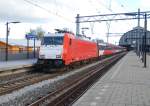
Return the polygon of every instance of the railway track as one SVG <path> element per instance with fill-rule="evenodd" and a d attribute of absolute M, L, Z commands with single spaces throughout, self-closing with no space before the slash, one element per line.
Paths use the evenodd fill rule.
<path fill-rule="evenodd" d="M 23 87 L 31 85 L 45 80 L 51 79 L 57 76 L 59 76 L 63 74 L 68 72 L 69 71 L 64 71 L 64 69 L 59 69 L 59 72 L 58 69 L 52 70 L 55 72 L 48 73 L 49 72 L 45 73 L 38 71 L 38 73 L 34 71 L 36 70 L 32 71 L 34 72 L 31 71 L 20 73 L 15 74 L 2 77 L 0 77 L 0 96 L 6 94 L 11 93 L 13 91 L 23 88 Z M 75 67 L 78 68 L 85 66 L 86 65 L 82 65 L 82 66 Z M 58 72 L 56 74 L 55 70 L 56 71 Z"/>
<path fill-rule="evenodd" d="M 39 73 L 36 73 L 35 69 L 33 72 L 28 70 L 29 71 L 25 71 L 24 73 L 24 71 L 19 73 L 19 69 L 18 72 L 15 74 L 5 75 L 0 77 L 0 96 L 6 94 L 11 93 L 11 92 L 22 88 L 26 86 L 32 85 L 32 84 L 40 82 L 46 80 L 50 79 L 63 74 L 68 72 L 63 70 L 65 69 L 59 69 L 59 72 L 58 69 L 56 69 L 54 70 L 58 72 L 56 73 L 57 72 L 51 73 L 40 73 L 40 70 L 39 72 L 38 70 Z M 88 64 L 84 64 L 82 65 L 76 66 L 75 70 L 76 68 L 77 69 L 85 66 Z M 74 70 L 74 69 L 75 68 L 71 69 L 69 70 Z M 21 70 L 23 70 L 22 68 Z"/>
<path fill-rule="evenodd" d="M 0 95 L 3 95 L 11 92 L 17 90 L 26 86 L 33 85 L 31 84 L 37 83 L 41 81 L 49 79 L 57 76 L 63 73 L 55 73 L 51 74 L 53 73 L 49 74 L 40 73 L 36 73 L 34 74 L 30 74 L 20 78 L 14 79 L 10 81 L 7 81 L 3 83 L 0 83 Z"/>
<path fill-rule="evenodd" d="M 79 78 L 75 78 L 68 81 L 66 81 L 64 85 L 59 87 L 54 91 L 41 98 L 29 105 L 30 106 L 46 106 L 44 105 L 53 106 L 67 106 L 73 104 L 88 88 L 105 73 L 106 73 L 106 70 L 103 70 L 108 68 L 123 56 L 127 53 L 120 53 L 122 54 L 118 54 L 111 57 L 103 60 L 98 64 L 93 67 L 90 67 L 87 71 L 86 69 L 86 73 L 80 76 L 77 77 Z"/>
<path fill-rule="evenodd" d="M 0 74 L 0 79 L 6 76 L 11 76 L 9 77 L 13 76 L 12 77 L 16 75 L 18 75 L 24 73 L 30 72 L 30 70 L 32 66 L 30 65 L 28 66 L 16 67 L 5 69 L 1 69 Z"/>

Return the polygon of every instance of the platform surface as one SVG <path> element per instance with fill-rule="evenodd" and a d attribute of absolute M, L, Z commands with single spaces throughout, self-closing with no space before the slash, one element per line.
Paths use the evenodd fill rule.
<path fill-rule="evenodd" d="M 147 56 L 147 68 L 143 68 L 143 64 L 141 60 L 136 55 L 134 52 L 130 52 L 126 55 L 113 66 L 105 75 L 88 90 L 80 99 L 73 104 L 73 106 L 150 106 L 150 56 Z"/>
<path fill-rule="evenodd" d="M 25 59 L 27 60 L 23 60 L 9 61 L 4 61 L 0 62 L 0 71 L 6 71 L 4 70 L 8 71 L 6 70 L 17 69 L 18 68 L 32 66 L 35 62 L 36 64 L 37 59 Z"/>

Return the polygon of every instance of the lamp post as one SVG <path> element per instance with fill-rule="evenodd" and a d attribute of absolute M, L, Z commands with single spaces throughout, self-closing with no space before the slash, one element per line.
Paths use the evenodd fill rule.
<path fill-rule="evenodd" d="M 15 21 L 13 22 L 7 22 L 6 25 L 6 44 L 5 57 L 6 61 L 8 61 L 8 38 L 10 30 L 8 26 L 10 23 L 15 23 L 13 24 L 19 23 L 21 22 Z"/>
<path fill-rule="evenodd" d="M 77 14 L 76 21 L 76 36 L 79 36 L 80 30 L 80 25 L 79 20 L 80 22 L 79 16 L 81 15 Z"/>
<path fill-rule="evenodd" d="M 148 67 L 147 66 L 146 63 L 147 57 L 146 59 L 147 46 L 146 37 L 147 39 L 147 14 L 145 12 L 144 17 L 144 40 L 143 38 L 144 42 L 144 68 Z"/>

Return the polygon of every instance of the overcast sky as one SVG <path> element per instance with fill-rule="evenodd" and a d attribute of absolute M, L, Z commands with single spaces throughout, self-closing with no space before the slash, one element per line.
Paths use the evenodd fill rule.
<path fill-rule="evenodd" d="M 0 38 L 5 38 L 6 34 L 6 22 L 16 21 L 20 21 L 22 23 L 16 24 L 9 24 L 10 30 L 10 36 L 8 37 L 13 38 L 20 39 L 24 38 L 26 31 L 27 33 L 31 27 L 33 29 L 40 26 L 47 32 L 53 32 L 55 28 L 68 28 L 73 31 L 75 32 L 75 20 L 76 14 L 85 15 L 105 14 L 110 13 L 127 12 L 131 12 L 135 11 L 139 8 L 143 11 L 149 11 L 150 9 L 150 5 L 148 0 L 0 0 Z M 102 22 L 100 23 L 82 24 L 81 27 L 87 27 L 91 28 L 93 25 L 93 33 L 91 33 L 91 30 L 87 30 L 85 33 L 93 38 L 97 38 L 104 39 L 106 42 L 106 35 L 107 31 L 106 22 Z M 112 33 L 124 33 L 129 30 L 130 30 L 137 25 L 137 21 L 121 21 L 117 22 L 111 22 L 111 26 L 110 31 Z M 112 43 L 118 42 L 119 38 L 120 37 L 110 37 L 109 40 Z M 141 21 L 141 26 L 143 26 L 143 24 Z M 149 25 L 148 28 L 149 30 Z"/>

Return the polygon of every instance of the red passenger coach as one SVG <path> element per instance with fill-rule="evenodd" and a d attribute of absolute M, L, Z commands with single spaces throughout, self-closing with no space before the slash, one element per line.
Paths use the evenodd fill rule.
<path fill-rule="evenodd" d="M 74 36 L 74 35 L 67 33 L 65 33 L 64 38 L 63 54 L 63 58 L 65 65 L 66 65 L 79 61 L 81 61 L 89 59 L 98 57 L 98 53 L 97 44 L 95 42 L 87 41 L 89 40 L 84 40 L 80 38 Z"/>
<path fill-rule="evenodd" d="M 121 47 L 122 46 L 117 46 L 112 44 L 104 43 L 98 43 L 99 49 L 99 56 L 107 56 L 111 55 L 125 51 L 126 51 L 125 48 Z"/>
<path fill-rule="evenodd" d="M 112 55 L 114 52 L 113 45 L 111 44 L 106 44 L 105 50 L 104 51 L 104 55 Z"/>

